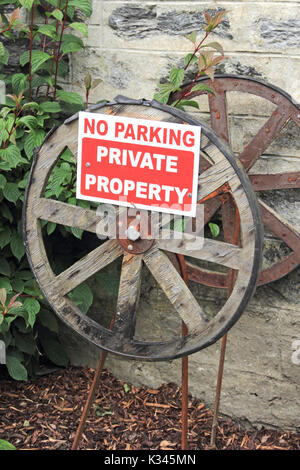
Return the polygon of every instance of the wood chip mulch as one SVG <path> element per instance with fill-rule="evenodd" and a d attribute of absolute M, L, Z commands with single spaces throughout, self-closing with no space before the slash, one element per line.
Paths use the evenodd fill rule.
<path fill-rule="evenodd" d="M 106 370 L 102 373 L 99 391 L 88 419 L 79 449 L 126 450 L 177 450 L 181 448 L 181 390 L 177 385 L 171 384 L 164 385 L 155 391 L 145 387 L 135 387 L 117 380 Z M 28 382 L 18 382 L 6 379 L 0 381 L 0 439 L 8 440 L 19 450 L 70 450 L 94 373 L 91 369 L 69 367 L 65 370 L 60 370 Z M 246 430 L 233 423 L 231 419 L 220 418 L 219 423 L 216 444 L 217 449 L 242 450 L 300 450 L 300 433 L 295 433 L 268 429 L 254 430 Z M 189 450 L 210 449 L 210 434 L 213 412 L 197 399 L 189 397 L 189 417 L 188 446 Z"/>

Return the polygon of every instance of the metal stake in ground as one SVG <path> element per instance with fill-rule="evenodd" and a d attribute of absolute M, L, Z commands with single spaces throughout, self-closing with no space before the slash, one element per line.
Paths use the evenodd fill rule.
<path fill-rule="evenodd" d="M 187 440 L 188 426 L 188 356 L 182 357 L 182 427 L 181 444 L 182 450 L 187 450 L 188 446 Z M 177 257 L 179 262 L 181 274 L 184 280 L 188 285 L 188 278 L 185 260 L 183 256 L 178 254 Z M 188 334 L 188 330 L 184 322 L 182 322 L 182 336 L 186 336 Z"/>
<path fill-rule="evenodd" d="M 226 350 L 227 340 L 227 334 L 225 334 L 222 339 L 217 381 L 216 390 L 213 419 L 211 434 L 211 438 L 210 443 L 212 447 L 216 447 L 216 436 L 218 421 L 218 417 L 221 393 L 222 383 L 224 368 Z M 224 232 L 224 238 L 234 244 L 237 245 L 239 241 L 240 225 L 240 221 L 239 214 L 237 209 L 229 197 L 225 202 L 223 206 L 223 214 L 227 212 L 228 219 L 226 220 L 232 219 L 230 212 L 235 212 L 235 218 L 234 225 L 229 224 L 224 224 L 223 228 Z M 228 297 L 230 297 L 234 286 L 236 272 L 230 268 L 228 275 Z M 232 226 L 233 228 L 233 236 L 232 233 Z"/>
<path fill-rule="evenodd" d="M 71 450 L 77 450 L 82 436 L 88 415 L 92 405 L 94 402 L 96 392 L 99 386 L 100 379 L 101 373 L 104 367 L 108 354 L 106 351 L 102 351 L 97 367 L 91 387 L 89 393 L 79 424 L 76 433 Z M 110 328 L 112 330 L 115 319 L 115 313 L 111 322 Z"/>

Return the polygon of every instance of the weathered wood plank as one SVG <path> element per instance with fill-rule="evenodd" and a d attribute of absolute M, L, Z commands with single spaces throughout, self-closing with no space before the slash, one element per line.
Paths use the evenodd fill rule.
<path fill-rule="evenodd" d="M 120 256 L 122 255 L 123 251 L 121 247 L 113 240 L 109 240 L 101 245 L 57 276 L 53 282 L 52 281 L 48 287 L 50 293 L 55 290 L 56 295 L 58 290 L 61 295 L 66 295 L 66 294 L 100 270 L 111 263 Z"/>
<path fill-rule="evenodd" d="M 224 158 L 205 171 L 199 176 L 199 183 L 197 200 L 200 201 L 207 196 L 227 182 L 230 184 L 230 179 L 235 175 L 235 171 L 228 161 Z"/>
<path fill-rule="evenodd" d="M 113 328 L 113 333 L 117 333 L 124 338 L 132 338 L 134 334 L 136 315 L 139 301 L 142 269 L 142 255 L 135 255 L 125 254 L 123 259 L 117 303 L 116 312 L 116 316 Z"/>
<path fill-rule="evenodd" d="M 144 261 L 150 271 L 186 325 L 188 327 L 189 333 L 193 330 L 197 329 L 205 324 L 206 320 L 205 314 L 176 269 L 167 256 L 154 245 L 144 256 Z"/>
<path fill-rule="evenodd" d="M 96 211 L 86 209 L 51 199 L 39 198 L 35 208 L 35 216 L 40 219 L 71 227 L 76 227 L 96 234 L 96 229 L 97 225 L 101 219 L 101 217 L 97 216 Z"/>
<path fill-rule="evenodd" d="M 174 232 L 174 239 L 164 240 L 161 239 L 157 240 L 157 246 L 161 249 L 191 257 L 215 263 L 234 269 L 240 269 L 242 260 L 242 249 L 234 245 L 216 240 L 195 236 L 191 234 L 185 233 Z"/>

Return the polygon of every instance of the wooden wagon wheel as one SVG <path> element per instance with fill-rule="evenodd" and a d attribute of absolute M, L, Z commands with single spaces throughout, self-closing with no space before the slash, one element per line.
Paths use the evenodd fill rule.
<path fill-rule="evenodd" d="M 265 99 L 277 106 L 269 118 L 243 150 L 238 157 L 240 161 L 248 172 L 262 155 L 283 128 L 292 120 L 300 129 L 300 106 L 289 95 L 279 88 L 259 80 L 248 77 L 229 75 L 217 75 L 213 82 L 204 77 L 196 81 L 208 83 L 214 89 L 215 95 L 209 94 L 208 98 L 211 121 L 211 126 L 220 137 L 229 142 L 229 128 L 227 108 L 227 95 L 231 92 L 241 92 L 255 95 Z M 259 200 L 264 226 L 290 248 L 290 253 L 268 267 L 262 270 L 259 278 L 258 285 L 262 285 L 280 279 L 286 275 L 300 264 L 300 233 L 263 201 Z M 300 188 L 300 172 L 282 172 L 278 174 L 248 174 L 249 178 L 255 191 L 263 191 Z M 188 267 L 189 278 L 204 285 L 221 288 L 228 288 L 228 278 L 225 274 L 212 270 L 204 270 L 189 262 Z M 228 241 L 231 237 L 230 228 L 232 226 L 233 212 L 229 203 L 221 207 L 224 232 Z M 214 207 L 210 206 L 207 216 L 207 223 L 220 206 L 215 202 Z M 186 97 L 191 98 L 204 94 L 201 90 L 189 93 Z M 195 83 L 189 82 L 182 89 L 187 93 Z M 202 159 L 202 168 L 208 167 L 209 163 Z M 178 98 L 178 93 L 171 97 L 172 102 Z"/>
<path fill-rule="evenodd" d="M 250 183 L 241 165 L 237 163 L 227 145 L 209 128 L 185 113 L 159 103 L 117 97 L 114 102 L 94 107 L 89 111 L 163 121 L 202 125 L 201 156 L 210 161 L 211 167 L 199 175 L 198 201 L 202 201 L 222 192 L 222 188 L 226 188 L 235 202 L 240 220 L 240 247 L 206 238 L 202 249 L 191 251 L 187 247 L 192 235 L 186 234 L 184 239 L 165 240 L 158 238 L 135 253 L 136 241 L 130 241 L 134 249 L 129 251 L 123 241 L 119 243 L 118 239 L 99 240 L 99 246 L 69 268 L 56 276 L 51 269 L 45 248 L 41 228 L 41 219 L 71 227 L 75 227 L 95 233 L 99 218 L 94 211 L 67 204 L 45 197 L 45 190 L 51 170 L 66 146 L 76 155 L 78 124 L 76 117 L 69 120 L 48 136 L 41 148 L 37 151 L 28 184 L 24 205 L 24 240 L 30 264 L 42 292 L 58 316 L 77 333 L 104 350 L 134 359 L 157 360 L 167 360 L 182 357 L 204 348 L 218 340 L 237 321 L 254 291 L 259 274 L 263 236 L 258 205 Z M 165 252 L 178 253 L 218 263 L 236 271 L 236 282 L 231 296 L 213 318 L 208 317 L 193 295 Z M 142 341 L 135 339 L 135 324 L 142 270 L 147 267 L 173 305 L 174 311 L 184 322 L 189 330 L 187 336 L 181 338 L 181 331 L 172 339 L 165 341 Z M 111 331 L 84 315 L 67 295 L 72 289 L 119 257 L 123 257 L 115 321 Z"/>

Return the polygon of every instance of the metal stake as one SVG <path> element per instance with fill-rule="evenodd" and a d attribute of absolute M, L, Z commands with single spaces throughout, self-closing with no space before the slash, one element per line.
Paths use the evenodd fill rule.
<path fill-rule="evenodd" d="M 216 445 L 216 436 L 218 421 L 218 417 L 222 384 L 224 368 L 226 350 L 227 340 L 227 334 L 225 334 L 222 339 L 218 371 L 214 409 L 213 420 L 211 432 L 211 436 L 210 445 L 214 448 Z M 233 244 L 238 244 L 239 240 L 240 225 L 240 221 L 239 214 L 237 208 L 235 208 L 235 219 L 233 240 Z M 228 297 L 230 297 L 234 286 L 236 274 L 235 270 L 231 269 L 228 274 Z"/>
<path fill-rule="evenodd" d="M 182 423 L 181 442 L 181 446 L 182 450 L 187 450 L 188 446 L 187 442 L 188 424 L 188 356 L 182 357 Z M 178 262 L 179 260 L 180 269 L 182 277 L 186 284 L 188 283 L 188 278 L 184 256 L 177 253 Z M 188 333 L 188 328 L 182 320 L 182 336 L 186 336 Z"/>
<path fill-rule="evenodd" d="M 97 367 L 91 387 L 88 396 L 84 409 L 82 413 L 73 443 L 71 450 L 77 450 L 79 443 L 81 439 L 82 435 L 90 409 L 93 403 L 95 398 L 95 394 L 98 388 L 100 380 L 101 373 L 104 367 L 106 359 L 108 355 L 107 351 L 102 351 Z M 116 313 L 115 313 L 111 322 L 110 326 L 110 330 L 112 330 L 115 319 Z"/>

